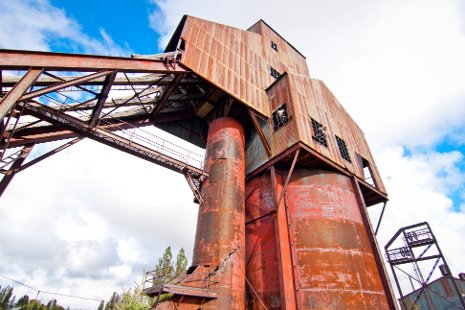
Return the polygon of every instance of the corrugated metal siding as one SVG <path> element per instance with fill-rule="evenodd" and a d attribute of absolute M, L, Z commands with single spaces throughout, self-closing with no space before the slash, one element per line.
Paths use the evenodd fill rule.
<path fill-rule="evenodd" d="M 348 170 L 364 180 L 363 169 L 356 153 L 369 161 L 373 177 L 379 190 L 385 192 L 384 186 L 362 131 L 353 120 L 322 81 L 289 74 L 290 88 L 292 95 L 292 105 L 295 115 L 299 137 L 298 139 L 334 162 Z M 316 142 L 313 138 L 313 132 L 311 122 L 311 117 L 327 128 L 325 132 L 327 136 L 328 148 Z M 345 141 L 351 158 L 351 163 L 343 159 L 340 153 L 335 137 L 335 134 Z"/>
<path fill-rule="evenodd" d="M 276 80 L 270 74 L 270 67 L 275 68 L 279 73 L 290 72 L 301 75 L 309 76 L 306 60 L 300 54 L 263 22 L 258 22 L 249 31 L 245 31 L 219 24 L 188 16 L 180 38 L 185 39 L 185 50 L 182 63 L 209 81 L 215 84 L 236 98 L 263 114 L 267 116 L 270 112 L 265 89 Z M 271 49 L 271 40 L 278 45 L 278 51 Z"/>
<path fill-rule="evenodd" d="M 292 104 L 291 93 L 289 85 L 288 77 L 286 74 L 274 84 L 267 92 L 271 111 L 274 111 L 286 103 L 288 115 L 292 118 L 286 125 L 276 130 L 273 127 L 272 120 L 261 128 L 262 129 L 270 145 L 272 152 L 272 156 L 276 156 L 284 151 L 294 144 L 298 142 L 298 133 L 293 113 Z M 256 137 L 249 144 L 246 153 L 247 160 L 246 169 L 247 173 L 252 171 L 267 161 L 267 157 L 260 140 Z"/>
<path fill-rule="evenodd" d="M 423 292 L 413 309 L 418 310 L 427 310 L 431 309 L 430 305 L 432 302 L 435 309 L 461 309 L 462 307 L 452 282 L 450 278 L 445 278 L 443 277 L 436 280 L 428 285 L 428 289 Z M 407 305 L 407 309 L 411 309 L 420 291 L 415 291 L 403 298 Z M 465 295 L 465 281 L 461 280 L 455 279 L 461 293 Z M 402 301 L 401 306 L 403 307 Z"/>
<path fill-rule="evenodd" d="M 240 101 L 266 116 L 271 117 L 273 111 L 285 103 L 292 120 L 285 126 L 275 131 L 270 124 L 261 125 L 270 144 L 273 156 L 278 155 L 296 142 L 301 141 L 331 160 L 364 180 L 362 163 L 356 153 L 368 160 L 373 177 L 380 192 L 386 191 L 367 144 L 363 133 L 323 82 L 310 78 L 305 58 L 263 21 L 259 21 L 246 31 L 188 16 L 180 38 L 185 39 L 185 51 L 183 55 L 182 63 L 207 80 L 216 85 Z M 251 137 L 247 143 L 247 174 L 268 160 L 260 140 L 256 137 Z M 328 148 L 316 143 L 312 136 L 311 116 L 326 127 Z M 334 136 L 337 135 L 345 141 L 351 158 L 351 164 L 342 158 Z M 270 75 L 270 66 L 282 73 L 289 73 L 278 81 Z M 277 44 L 278 52 L 271 47 L 271 40 Z"/>
<path fill-rule="evenodd" d="M 181 37 L 185 42 L 185 50 L 182 63 L 209 81 L 215 84 L 231 95 L 265 115 L 269 113 L 265 90 L 269 79 L 266 73 L 268 71 L 264 64 L 262 55 L 261 36 L 255 33 L 249 32 L 188 16 Z"/>

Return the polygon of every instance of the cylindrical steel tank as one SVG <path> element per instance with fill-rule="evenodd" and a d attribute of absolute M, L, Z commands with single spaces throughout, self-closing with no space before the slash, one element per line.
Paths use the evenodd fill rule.
<path fill-rule="evenodd" d="M 279 208 L 287 208 L 285 219 L 280 219 L 287 221 L 289 244 L 289 250 L 292 256 L 293 276 L 297 309 L 389 309 L 388 303 L 374 255 L 360 211 L 354 185 L 350 178 L 334 172 L 308 169 L 296 169 L 292 174 L 285 195 L 285 204 Z M 285 300 L 275 301 L 279 296 L 277 291 L 290 283 L 276 283 L 276 276 L 271 274 L 276 262 L 285 251 L 278 249 L 286 239 L 278 236 L 277 231 L 280 216 L 276 216 L 273 225 L 268 228 L 266 221 L 247 225 L 247 257 L 252 257 L 247 270 L 247 277 L 268 308 L 276 308 L 285 304 Z M 274 205 L 271 193 L 271 183 L 267 180 L 262 181 L 257 177 L 247 182 L 247 191 L 255 190 L 247 198 L 247 213 L 256 212 L 253 216 L 257 218 L 257 212 L 264 213 L 266 209 L 271 210 Z M 260 230 L 270 229 L 262 238 L 263 246 L 254 246 L 254 240 L 261 237 Z M 280 244 L 272 245 L 270 233 L 274 234 Z M 255 309 L 265 309 L 260 303 L 255 302 Z"/>
<path fill-rule="evenodd" d="M 353 183 L 349 177 L 333 172 L 318 170 L 295 170 L 287 187 L 286 202 L 289 209 L 291 234 L 294 238 L 293 243 L 295 244 L 294 255 L 298 268 L 296 276 L 297 301 L 301 309 L 389 309 L 387 298 L 385 294 L 370 242 L 363 221 Z"/>
<path fill-rule="evenodd" d="M 211 266 L 212 272 L 217 275 L 213 278 L 218 280 L 219 298 L 210 301 L 203 305 L 201 309 L 244 309 L 245 275 L 244 259 L 245 235 L 245 145 L 243 128 L 239 121 L 226 117 L 214 120 L 210 125 L 208 135 L 205 165 L 205 170 L 209 172 L 209 176 L 202 184 L 201 192 L 204 202 L 200 205 L 199 210 L 193 258 L 193 265 Z"/>

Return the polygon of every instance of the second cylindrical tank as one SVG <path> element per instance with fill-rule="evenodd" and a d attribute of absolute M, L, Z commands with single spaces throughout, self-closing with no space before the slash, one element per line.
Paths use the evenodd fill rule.
<path fill-rule="evenodd" d="M 370 243 L 367 230 L 364 225 L 352 179 L 331 171 L 304 169 L 296 169 L 292 174 L 285 195 L 285 204 L 288 224 L 289 246 L 292 254 L 293 276 L 295 288 L 295 296 L 298 309 L 389 309 L 387 298 L 381 281 L 381 277 L 374 258 L 374 251 Z M 277 286 L 275 279 L 271 284 L 269 270 L 257 270 L 274 264 L 274 260 L 278 259 L 278 246 L 270 243 L 271 238 L 256 229 L 268 226 L 258 220 L 253 226 L 247 227 L 247 240 L 256 240 L 263 237 L 263 247 L 253 245 L 247 247 L 250 264 L 255 267 L 247 272 L 250 282 L 256 285 L 255 289 L 261 298 L 270 302 L 278 297 L 276 293 L 280 287 L 270 288 L 270 284 Z M 261 182 L 256 179 L 248 181 L 247 186 L 248 193 L 254 187 L 254 193 L 250 195 L 246 202 L 247 210 L 268 209 L 274 206 L 270 192 L 271 183 L 266 180 Z M 276 234 L 275 224 L 268 229 Z M 256 308 L 263 308 L 258 301 Z M 285 304 L 283 301 L 274 304 Z M 274 237 L 279 241 L 279 236 Z"/>

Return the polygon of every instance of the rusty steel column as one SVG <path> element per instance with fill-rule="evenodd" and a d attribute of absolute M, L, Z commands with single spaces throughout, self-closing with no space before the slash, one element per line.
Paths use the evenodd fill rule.
<path fill-rule="evenodd" d="M 204 201 L 199 210 L 192 266 L 209 266 L 215 275 L 213 279 L 219 282 L 217 286 L 219 293 L 219 297 L 204 304 L 201 309 L 244 309 L 245 305 L 245 210 L 245 142 L 243 126 L 233 118 L 224 117 L 214 120 L 210 125 L 208 134 L 205 170 L 209 172 L 209 176 L 202 185 L 201 192 Z"/>
<path fill-rule="evenodd" d="M 290 231 L 295 238 L 291 242 L 295 244 L 295 263 L 299 271 L 295 272 L 298 309 L 389 309 L 389 304 L 382 283 L 371 246 L 359 208 L 355 190 L 349 177 L 333 172 L 320 170 L 295 170 L 289 183 L 285 199 L 289 209 L 290 219 Z"/>

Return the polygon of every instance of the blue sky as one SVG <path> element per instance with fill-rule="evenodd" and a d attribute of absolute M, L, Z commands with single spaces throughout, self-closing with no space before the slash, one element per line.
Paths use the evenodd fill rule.
<path fill-rule="evenodd" d="M 150 27 L 149 16 L 152 11 L 157 9 L 155 5 L 149 1 L 142 0 L 124 1 L 115 1 L 110 4 L 106 1 L 91 1 L 87 0 L 81 1 L 59 0 L 50 1 L 55 7 L 63 9 L 69 17 L 79 22 L 82 31 L 93 37 L 99 38 L 102 29 L 110 36 L 117 45 L 124 47 L 131 51 L 142 54 L 151 54 L 160 52 L 157 44 L 159 37 L 157 33 Z M 75 52 L 75 48 L 67 44 L 69 42 L 57 40 L 51 42 L 51 47 L 54 51 Z"/>
<path fill-rule="evenodd" d="M 384 180 L 390 199 L 378 237 L 381 246 L 401 227 L 423 221 L 430 223 L 454 272 L 465 272 L 465 214 L 464 199 L 465 158 L 465 16 L 461 0 L 354 0 L 350 2 L 335 0 L 288 1 L 284 7 L 281 1 L 154 0 L 117 1 L 20 0 L 0 2 L 0 48 L 24 49 L 128 56 L 132 53 L 147 54 L 160 52 L 184 13 L 244 29 L 262 18 L 307 57 L 311 76 L 323 80 L 364 131 Z M 191 255 L 197 210 L 188 187 L 178 175 L 90 141 L 85 141 L 19 174 L 0 200 L 0 272 L 40 288 L 93 297 L 104 298 L 122 287 L 126 288 L 139 279 L 142 268 L 150 266 L 167 245 L 182 247 Z M 94 305 L 65 300 L 65 305 L 89 309 Z M 169 221 L 159 214 L 173 214 Z M 375 219 L 379 209 L 370 209 Z"/>

